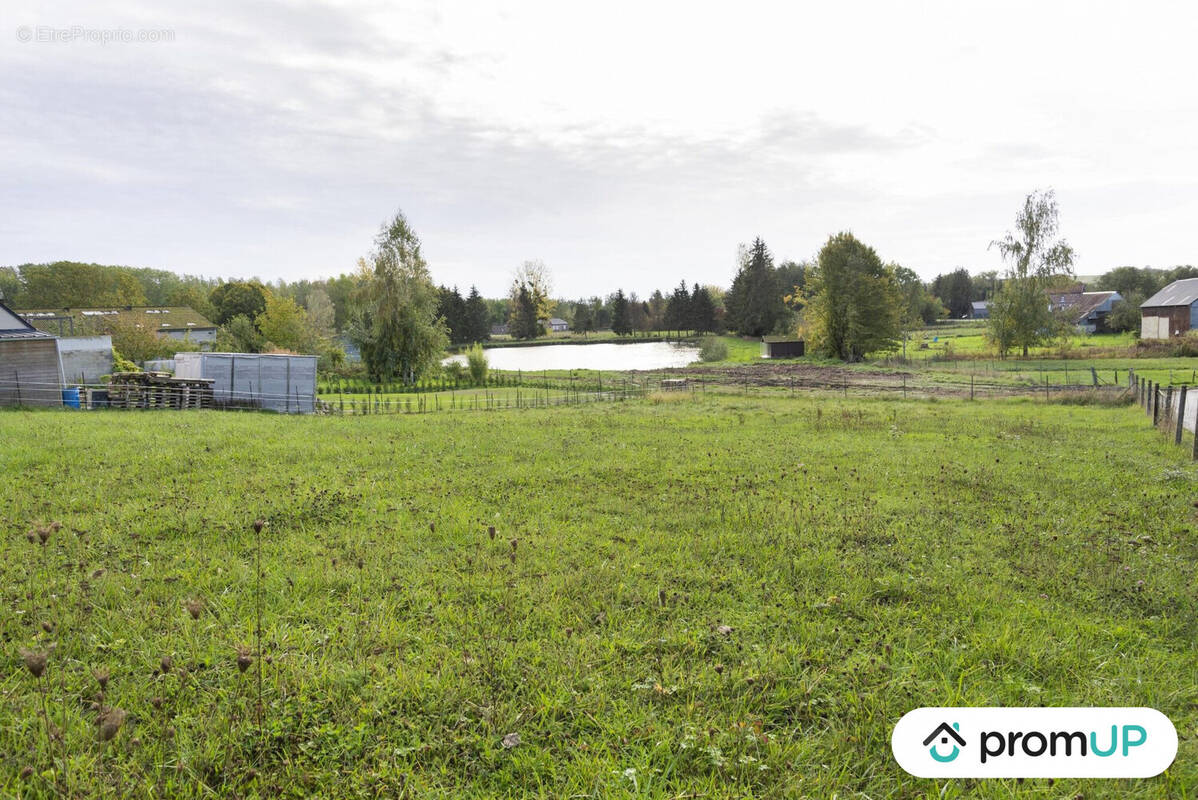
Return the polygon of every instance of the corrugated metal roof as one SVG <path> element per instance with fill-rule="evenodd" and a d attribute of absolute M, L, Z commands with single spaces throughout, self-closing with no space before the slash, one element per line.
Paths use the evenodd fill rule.
<path fill-rule="evenodd" d="M 38 331 L 13 311 L 2 303 L 0 303 L 0 339 L 6 340 L 56 338 L 49 334 Z"/>
<path fill-rule="evenodd" d="M 56 339 L 54 335 L 34 330 L 4 330 L 0 332 L 0 340 L 20 340 L 43 339 Z"/>
<path fill-rule="evenodd" d="M 1193 304 L 1198 298 L 1198 278 L 1190 278 L 1176 281 L 1168 285 L 1141 304 L 1141 308 L 1152 307 L 1177 306 L 1187 306 Z"/>

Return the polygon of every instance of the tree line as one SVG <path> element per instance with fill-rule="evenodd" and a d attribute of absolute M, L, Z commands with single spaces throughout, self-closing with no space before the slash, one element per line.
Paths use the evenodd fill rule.
<path fill-rule="evenodd" d="M 814 259 L 777 263 L 761 237 L 742 247 L 729 289 L 683 281 L 669 292 L 654 290 L 645 300 L 620 288 L 602 298 L 554 299 L 550 270 L 540 261 L 529 261 L 517 268 L 507 297 L 485 299 L 473 285 L 464 297 L 457 287 L 434 286 L 417 237 L 401 213 L 382 226 L 370 254 L 359 260 L 356 272 L 318 281 L 221 280 L 150 269 L 68 262 L 0 267 L 0 297 L 17 309 L 163 305 L 188 306 L 219 325 L 217 348 L 240 352 L 284 351 L 318 353 L 325 369 L 345 362 L 340 340 L 348 340 L 360 350 L 368 371 L 377 378 L 413 380 L 436 363 L 446 346 L 486 341 L 498 325 L 516 339 L 543 337 L 549 320 L 560 316 L 576 334 L 609 329 L 619 337 L 643 332 L 734 333 L 755 338 L 772 334 L 806 338 L 812 352 L 849 361 L 903 346 L 911 331 L 945 317 L 969 317 L 975 301 L 989 301 L 988 335 L 1001 354 L 1034 346 L 1062 329 L 1045 302 L 1046 294 L 1072 281 L 1073 249 L 1056 239 L 1058 210 L 1052 191 L 1030 194 L 1016 217 L 1016 230 L 991 243 L 1007 264 L 1007 270 L 973 273 L 961 267 L 924 283 L 912 269 L 883 259 L 849 231 L 831 235 Z M 1175 279 L 1198 276 L 1198 269 L 1188 265 L 1166 269 L 1118 267 L 1101 276 L 1094 289 L 1118 291 L 1124 298 L 1107 319 L 1112 330 L 1139 329 L 1139 303 Z M 123 354 L 136 360 L 159 357 L 175 345 L 109 322 Z"/>

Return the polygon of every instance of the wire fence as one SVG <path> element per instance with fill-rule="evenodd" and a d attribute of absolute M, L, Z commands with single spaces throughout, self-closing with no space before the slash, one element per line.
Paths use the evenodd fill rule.
<path fill-rule="evenodd" d="M 1176 386 L 1171 384 L 1166 386 L 1143 378 L 1137 378 L 1133 375 L 1130 381 L 1134 390 L 1137 404 L 1152 421 L 1153 425 L 1178 446 L 1186 446 L 1184 433 L 1192 434 L 1189 445 L 1192 460 L 1198 460 L 1198 388 L 1187 385 Z"/>
<path fill-rule="evenodd" d="M 294 386 L 289 393 L 267 393 L 253 389 L 213 391 L 197 385 L 79 384 L 64 388 L 56 383 L 0 381 L 0 406 L 66 406 L 83 410 L 109 409 L 132 410 L 228 410 L 334 414 L 351 416 L 542 408 L 622 401 L 657 394 L 717 394 L 792 397 L 802 394 L 838 394 L 845 398 L 882 397 L 908 398 L 953 397 L 974 399 L 1007 396 L 1028 396 L 1051 401 L 1086 391 L 1127 391 L 1130 383 L 1118 387 L 1094 374 L 1091 384 L 1013 383 L 970 375 L 954 380 L 952 376 L 925 376 L 870 374 L 843 370 L 840 375 L 794 375 L 747 370 L 744 375 L 678 374 L 635 374 L 614 379 L 609 376 L 557 377 L 546 373 L 497 384 L 471 386 L 467 384 L 439 391 L 315 394 L 314 387 L 304 390 Z"/>

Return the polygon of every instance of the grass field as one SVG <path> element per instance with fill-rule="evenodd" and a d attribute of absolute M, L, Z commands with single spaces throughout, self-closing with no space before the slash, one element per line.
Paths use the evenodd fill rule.
<path fill-rule="evenodd" d="M 1133 407 L 1068 406 L 1016 400 L 978 402 L 712 396 L 667 396 L 581 407 L 413 416 L 305 417 L 206 412 L 0 412 L 4 559 L 0 563 L 5 666 L 0 724 L 0 796 L 109 796 L 982 797 L 1194 797 L 1198 792 L 1198 539 L 1194 504 L 1198 469 Z M 1181 737 L 1177 761 L 1162 777 L 1136 781 L 930 781 L 908 777 L 889 756 L 889 730 L 905 711 L 923 705 L 1147 705 L 1170 715 Z M 22 650 L 49 655 L 40 680 L 23 665 Z M 35 528 L 61 521 L 42 546 Z"/>

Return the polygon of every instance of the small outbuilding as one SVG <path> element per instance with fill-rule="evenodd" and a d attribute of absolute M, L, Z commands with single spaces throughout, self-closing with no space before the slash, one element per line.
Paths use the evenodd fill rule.
<path fill-rule="evenodd" d="M 564 332 L 569 330 L 569 323 L 564 319 L 553 317 L 548 320 L 548 327 L 553 332 Z"/>
<path fill-rule="evenodd" d="M 262 409 L 288 413 L 314 413 L 316 401 L 317 356 L 312 355 L 183 352 L 175 354 L 175 379 L 212 379 L 212 399 L 217 407 Z"/>
<path fill-rule="evenodd" d="M 785 358 L 797 358 L 805 355 L 805 341 L 791 337 L 779 336 L 767 336 L 762 338 L 762 357 L 774 359 Z"/>
<path fill-rule="evenodd" d="M 57 338 L 50 334 L 38 331 L 6 306 L 0 303 L 0 405 L 59 406 L 63 404 L 63 374 Z"/>
<path fill-rule="evenodd" d="M 1141 339 L 1164 339 L 1181 335 L 1190 330 L 1198 329 L 1198 278 L 1176 280 L 1141 304 L 1142 321 L 1141 330 Z"/>
<path fill-rule="evenodd" d="M 971 302 L 970 318 L 975 319 L 988 319 L 990 315 L 990 301 L 975 301 Z"/>

